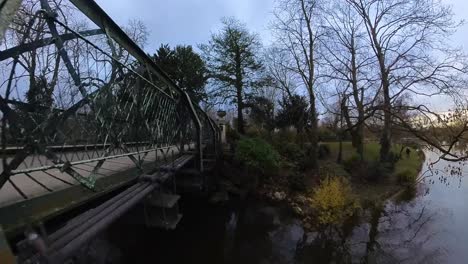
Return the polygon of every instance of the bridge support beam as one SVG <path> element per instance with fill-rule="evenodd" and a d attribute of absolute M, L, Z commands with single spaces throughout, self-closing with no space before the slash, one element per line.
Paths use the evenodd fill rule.
<path fill-rule="evenodd" d="M 217 153 L 218 151 L 218 147 L 217 147 L 219 143 L 218 139 L 218 135 L 217 130 L 213 121 L 204 110 L 203 113 L 206 119 L 207 119 L 210 126 L 210 130 L 211 130 L 213 136 L 212 141 L 213 147 L 213 151 L 215 155 L 215 157 L 218 157 Z"/>
<path fill-rule="evenodd" d="M 202 132 L 202 124 L 199 117 L 198 116 L 195 108 L 190 99 L 188 94 L 185 92 L 183 92 L 183 96 L 186 98 L 191 116 L 194 123 L 196 127 L 196 137 L 197 135 L 196 141 L 197 161 L 197 168 L 199 168 L 200 172 L 204 171 L 203 161 L 203 157 Z"/>
<path fill-rule="evenodd" d="M 167 91 L 172 95 L 174 91 L 181 96 L 180 97 L 184 103 L 188 106 L 191 113 L 192 119 L 195 124 L 197 131 L 196 147 L 199 156 L 198 167 L 202 173 L 204 169 L 202 160 L 203 156 L 202 135 L 202 124 L 196 112 L 196 110 L 188 94 L 175 84 L 168 76 L 126 33 L 108 16 L 96 2 L 85 0 L 70 0 L 76 7 L 99 27 L 105 30 L 106 34 L 124 48 L 141 63 L 145 65 L 151 73 L 155 74 L 159 78 L 166 84 L 171 91 Z"/>

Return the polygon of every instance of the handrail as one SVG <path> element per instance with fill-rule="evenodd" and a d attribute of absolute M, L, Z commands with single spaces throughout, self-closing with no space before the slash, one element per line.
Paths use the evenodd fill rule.
<path fill-rule="evenodd" d="M 92 0 L 67 0 L 96 25 L 98 29 L 77 31 L 68 26 L 63 12 L 55 12 L 53 3 L 46 0 L 35 0 L 41 3 L 42 9 L 36 11 L 34 17 L 24 23 L 30 27 L 24 32 L 20 32 L 20 44 L 0 52 L 1 59 L 12 58 L 5 62 L 11 69 L 10 79 L 0 87 L 0 91 L 6 91 L 0 98 L 0 108 L 2 114 L 0 154 L 3 155 L 3 164 L 0 176 L 0 189 L 8 181 L 13 184 L 9 177 L 15 174 L 54 168 L 59 168 L 79 181 L 86 179 L 73 166 L 92 160 L 98 162 L 91 175 L 100 168 L 105 161 L 114 157 L 128 157 L 139 167 L 139 155 L 145 154 L 161 145 L 176 145 L 185 146 L 187 142 L 195 142 L 197 155 L 196 159 L 197 169 L 204 171 L 203 157 L 205 151 L 217 151 L 219 143 L 219 129 L 211 118 L 198 104 L 194 104 L 188 93 L 176 85 L 159 66 Z M 58 80 L 51 80 L 52 76 L 19 76 L 15 74 L 19 60 L 29 56 L 18 57 L 18 54 L 38 50 L 33 55 L 46 49 L 50 45 L 56 45 L 58 53 L 56 65 L 71 77 L 72 84 L 60 83 L 60 89 L 78 90 L 78 101 L 63 109 L 58 109 L 53 104 L 45 102 L 34 102 L 32 98 L 11 97 L 14 89 L 19 90 L 18 83 L 25 87 L 30 84 L 29 90 L 33 89 L 33 80 L 38 85 L 61 82 Z M 69 152 L 79 151 L 79 146 L 97 145 L 102 143 L 103 156 L 73 161 L 61 157 L 60 151 L 66 146 Z M 25 37 L 38 20 L 46 22 L 43 37 L 28 43 Z M 116 54 L 114 45 L 128 53 L 132 59 L 128 61 L 120 61 Z M 84 49 L 81 53 L 74 53 L 69 45 L 82 45 Z M 44 166 L 43 162 L 33 163 L 35 158 L 48 160 L 49 164 Z M 136 151 L 129 149 L 129 142 L 141 142 L 134 146 Z M 213 148 L 204 150 L 204 146 L 208 139 Z M 102 41 L 94 42 L 102 36 L 107 37 L 107 43 Z M 11 153 L 14 149 L 14 156 L 11 161 L 6 155 Z M 89 188 L 93 188 L 88 180 L 82 183 Z M 38 94 L 39 98 L 49 96 L 46 94 Z M 116 148 L 123 153 L 115 152 Z"/>

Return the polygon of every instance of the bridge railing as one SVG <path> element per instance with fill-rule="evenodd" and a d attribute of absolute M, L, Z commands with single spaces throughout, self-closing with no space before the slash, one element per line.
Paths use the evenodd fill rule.
<path fill-rule="evenodd" d="M 149 154 L 165 148 L 175 147 L 179 152 L 193 145 L 197 151 L 198 167 L 203 170 L 203 151 L 216 152 L 219 136 L 218 128 L 204 111 L 160 69 L 142 49 L 93 1 L 77 0 L 24 0 L 6 31 L 0 46 L 0 71 L 3 76 L 0 86 L 0 114 L 2 118 L 0 126 L 0 152 L 2 160 L 0 167 L 0 190 L 8 182 L 21 194 L 21 188 L 11 179 L 20 174 L 30 177 L 33 172 L 55 169 L 68 174 L 86 187 L 93 189 L 97 172 L 106 160 L 127 157 L 142 171 L 145 159 Z M 87 163 L 91 171 L 85 175 L 75 167 Z"/>

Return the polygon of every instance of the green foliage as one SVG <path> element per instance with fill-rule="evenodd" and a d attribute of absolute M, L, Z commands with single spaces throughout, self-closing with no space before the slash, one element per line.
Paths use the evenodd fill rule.
<path fill-rule="evenodd" d="M 424 154 L 422 151 L 418 151 L 414 149 L 413 148 L 409 156 L 405 154 L 396 162 L 394 172 L 397 177 L 399 175 L 398 174 L 402 173 L 410 175 L 410 182 L 413 182 L 412 178 L 417 179 L 422 163 L 424 159 Z"/>
<path fill-rule="evenodd" d="M 279 146 L 288 143 L 293 142 L 297 142 L 298 136 L 296 131 L 294 131 L 287 129 L 282 129 L 272 135 L 272 142 L 275 146 Z"/>
<path fill-rule="evenodd" d="M 266 130 L 271 131 L 275 128 L 274 119 L 274 106 L 273 102 L 268 99 L 264 97 L 258 96 L 254 96 L 245 103 L 245 107 L 250 109 L 250 113 L 249 115 L 251 122 L 255 124 L 255 126 Z"/>
<path fill-rule="evenodd" d="M 237 130 L 230 127 L 231 126 L 226 126 L 226 138 L 228 142 L 233 143 L 239 140 L 240 139 L 240 135 L 237 131 Z"/>
<path fill-rule="evenodd" d="M 411 201 L 416 197 L 417 193 L 417 186 L 414 184 L 409 184 L 411 185 L 407 185 L 404 189 L 395 199 L 397 203 L 402 203 L 402 202 L 406 203 Z"/>
<path fill-rule="evenodd" d="M 331 151 L 329 146 L 324 144 L 320 144 L 319 146 L 318 153 L 318 158 L 321 159 L 325 159 L 329 157 L 330 157 Z"/>
<path fill-rule="evenodd" d="M 206 98 L 205 85 L 207 81 L 207 70 L 204 62 L 201 58 L 200 55 L 193 50 L 192 46 L 179 45 L 172 49 L 167 45 L 161 45 L 153 57 L 153 59 L 176 83 L 179 87 L 187 92 L 195 103 L 197 104 Z"/>
<path fill-rule="evenodd" d="M 391 164 L 387 163 L 382 163 L 377 161 L 373 161 L 371 162 L 367 162 L 363 164 L 365 165 L 361 167 L 360 173 L 361 177 L 366 180 L 372 182 L 376 182 L 387 176 L 391 174 L 393 170 L 393 166 Z"/>
<path fill-rule="evenodd" d="M 329 128 L 324 126 L 320 126 L 318 129 L 318 136 L 320 141 L 322 142 L 326 141 L 324 142 L 336 141 L 338 137 L 336 132 Z"/>
<path fill-rule="evenodd" d="M 41 75 L 30 79 L 31 83 L 29 84 L 29 88 L 25 94 L 26 100 L 29 105 L 21 105 L 17 106 L 18 122 L 15 124 L 11 124 L 12 130 L 18 129 L 21 127 L 27 131 L 32 131 L 36 129 L 38 124 L 40 124 L 45 121 L 53 106 L 54 102 L 53 95 L 56 80 L 48 80 L 45 75 Z M 32 123 L 30 118 L 35 119 Z"/>
<path fill-rule="evenodd" d="M 312 207 L 315 211 L 318 223 L 322 225 L 339 225 L 353 215 L 355 211 L 359 206 L 357 201 L 352 191 L 349 181 L 342 177 L 326 177 L 314 191 L 310 201 Z"/>
<path fill-rule="evenodd" d="M 312 169 L 316 170 L 316 161 L 315 161 L 310 157 L 314 157 L 313 152 L 319 151 L 311 144 L 306 143 L 305 145 L 304 143 L 304 149 L 305 155 L 303 160 L 302 161 L 302 169 L 308 171 L 306 170 Z"/>
<path fill-rule="evenodd" d="M 302 172 L 296 172 L 288 177 L 288 181 L 289 187 L 293 190 L 303 192 L 307 191 L 307 187 L 305 181 L 305 174 Z"/>
<path fill-rule="evenodd" d="M 390 164 L 387 164 L 393 168 L 398 161 L 399 161 L 400 157 L 396 152 L 390 151 L 388 154 L 388 163 Z"/>
<path fill-rule="evenodd" d="M 356 178 L 368 181 L 375 182 L 390 174 L 393 167 L 388 163 L 382 163 L 377 160 L 369 160 L 361 161 L 359 155 L 354 154 L 349 158 L 344 160 L 343 165 L 346 171 L 347 171 Z"/>
<path fill-rule="evenodd" d="M 278 168 L 280 157 L 277 151 L 269 144 L 265 141 L 261 139 L 257 138 L 243 138 L 238 141 L 235 153 L 235 159 L 251 169 L 264 173 L 270 172 Z"/>
<path fill-rule="evenodd" d="M 238 129 L 241 134 L 244 134 L 244 119 L 243 115 L 244 105 L 244 99 L 250 97 L 256 88 L 265 86 L 267 80 L 263 72 L 264 68 L 260 57 L 261 43 L 257 35 L 250 32 L 244 24 L 234 18 L 224 18 L 222 21 L 223 25 L 219 32 L 212 35 L 208 44 L 199 45 L 202 51 L 203 57 L 209 71 L 212 90 L 210 92 L 214 100 L 218 100 L 223 103 L 236 104 L 238 111 Z"/>
<path fill-rule="evenodd" d="M 303 149 L 297 144 L 293 142 L 286 142 L 284 143 L 276 146 L 276 148 L 282 157 L 291 162 L 299 162 L 304 158 L 305 154 Z"/>
<path fill-rule="evenodd" d="M 358 154 L 353 154 L 351 157 L 344 159 L 343 164 L 343 166 L 345 169 L 346 170 L 351 173 L 351 172 L 355 171 L 356 167 L 357 169 L 361 163 L 361 159 Z"/>
<path fill-rule="evenodd" d="M 276 125 L 280 128 L 285 128 L 290 126 L 294 126 L 297 130 L 299 132 L 303 131 L 307 124 L 309 117 L 308 102 L 304 96 L 297 95 L 293 95 L 290 97 L 283 97 L 281 101 L 279 101 L 280 109 L 277 114 L 276 119 Z"/>
<path fill-rule="evenodd" d="M 396 173 L 396 176 L 398 183 L 407 185 L 411 185 L 415 184 L 417 180 L 417 176 L 415 173 L 408 169 L 406 169 Z"/>
<path fill-rule="evenodd" d="M 247 137 L 254 138 L 259 138 L 263 139 L 267 141 L 270 141 L 271 137 L 271 131 L 266 129 L 262 127 L 257 126 L 257 124 L 249 124 L 247 128 L 245 134 Z"/>

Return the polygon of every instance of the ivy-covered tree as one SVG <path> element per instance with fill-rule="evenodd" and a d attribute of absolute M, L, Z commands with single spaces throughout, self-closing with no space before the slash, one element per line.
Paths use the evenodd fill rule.
<path fill-rule="evenodd" d="M 207 70 L 204 62 L 198 53 L 193 50 L 192 46 L 179 45 L 172 49 L 167 43 L 166 45 L 161 45 L 153 57 L 154 61 L 161 67 L 178 86 L 189 94 L 193 101 L 198 104 L 200 102 L 205 100 L 206 98 L 205 86 L 207 81 Z"/>
<path fill-rule="evenodd" d="M 260 41 L 256 35 L 248 31 L 245 25 L 233 18 L 226 18 L 222 20 L 223 27 L 219 33 L 213 34 L 208 44 L 199 46 L 203 52 L 203 56 L 210 74 L 210 77 L 213 82 L 213 88 L 210 92 L 213 97 L 221 99 L 221 103 L 229 103 L 236 104 L 237 108 L 237 128 L 238 132 L 243 134 L 245 132 L 243 111 L 245 107 L 245 99 L 251 94 L 254 89 L 263 85 L 265 79 L 262 76 L 263 65 L 260 59 Z"/>

